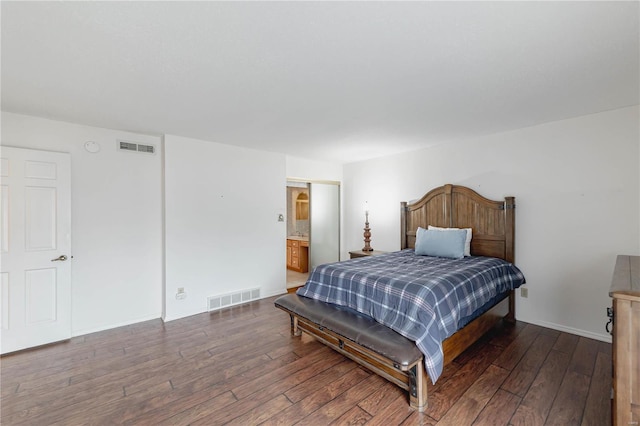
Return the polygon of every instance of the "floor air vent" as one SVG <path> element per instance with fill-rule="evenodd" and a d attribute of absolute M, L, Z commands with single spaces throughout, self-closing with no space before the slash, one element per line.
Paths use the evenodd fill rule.
<path fill-rule="evenodd" d="M 155 154 L 155 145 L 139 144 L 127 141 L 117 140 L 118 144 L 119 150 L 125 151 L 138 152 L 150 154 Z"/>
<path fill-rule="evenodd" d="M 231 293 L 221 295 L 211 296 L 207 297 L 207 310 L 212 311 L 231 306 L 237 305 L 251 301 L 256 300 L 260 298 L 260 288 L 256 288 L 252 289 L 247 289 Z"/>

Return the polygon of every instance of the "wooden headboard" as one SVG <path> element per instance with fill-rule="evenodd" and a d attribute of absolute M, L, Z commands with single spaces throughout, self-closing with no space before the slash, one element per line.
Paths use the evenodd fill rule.
<path fill-rule="evenodd" d="M 468 187 L 447 184 L 430 191 L 419 200 L 410 204 L 406 202 L 401 202 L 401 249 L 410 248 L 415 248 L 416 231 L 418 227 L 426 228 L 430 225 L 441 227 L 472 228 L 471 254 L 475 255 L 501 258 L 513 263 L 514 259 L 515 213 L 515 197 L 507 197 L 502 201 L 495 201 L 485 198 Z"/>

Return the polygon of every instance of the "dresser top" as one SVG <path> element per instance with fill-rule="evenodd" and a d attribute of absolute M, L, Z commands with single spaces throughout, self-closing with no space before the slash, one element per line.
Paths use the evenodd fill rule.
<path fill-rule="evenodd" d="M 609 293 L 611 297 L 628 299 L 640 301 L 640 256 L 618 255 Z"/>

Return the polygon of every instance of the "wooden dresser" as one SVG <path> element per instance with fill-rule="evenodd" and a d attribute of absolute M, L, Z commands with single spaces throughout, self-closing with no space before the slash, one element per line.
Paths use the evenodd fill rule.
<path fill-rule="evenodd" d="M 640 425 L 640 256 L 630 256 L 618 255 L 609 294 L 613 299 L 613 403 L 612 408 L 613 426 Z"/>

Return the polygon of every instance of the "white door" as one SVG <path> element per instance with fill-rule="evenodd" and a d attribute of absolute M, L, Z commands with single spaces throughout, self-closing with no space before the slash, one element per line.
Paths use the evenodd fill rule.
<path fill-rule="evenodd" d="M 310 266 L 313 268 L 321 264 L 340 261 L 340 204 L 339 185 L 335 184 L 315 183 L 311 183 L 310 188 Z"/>
<path fill-rule="evenodd" d="M 0 150 L 1 164 L 0 168 L 1 224 L 0 231 L 1 257 L 0 274 L 1 278 L 0 309 L 0 352 L 4 353 L 71 338 L 71 289 L 70 234 L 71 226 L 70 203 L 70 154 L 7 147 L 2 146 Z"/>

